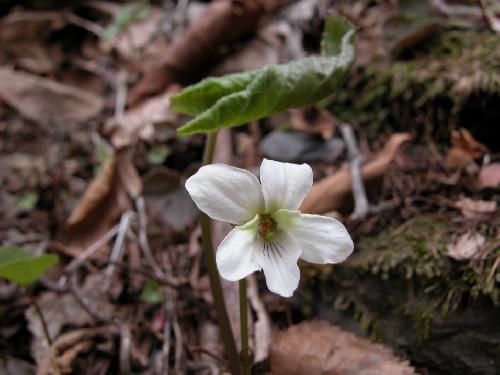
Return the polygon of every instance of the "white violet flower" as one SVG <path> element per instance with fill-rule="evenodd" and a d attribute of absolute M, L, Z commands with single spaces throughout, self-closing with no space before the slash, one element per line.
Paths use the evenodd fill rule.
<path fill-rule="evenodd" d="M 240 280 L 255 271 L 263 269 L 268 287 L 271 291 L 285 297 L 290 297 L 299 284 L 300 272 L 297 264 L 299 257 L 309 262 L 322 264 L 343 262 L 352 252 L 354 246 L 351 238 L 343 224 L 333 218 L 317 215 L 303 214 L 298 211 L 300 205 L 308 193 L 313 183 L 312 171 L 309 165 L 285 163 L 264 159 L 260 168 L 260 182 L 250 171 L 222 164 L 214 164 L 203 167 L 186 181 L 186 188 L 199 209 L 212 218 L 224 221 L 236 225 L 219 246 L 216 256 L 218 270 L 223 278 L 232 281 Z"/>

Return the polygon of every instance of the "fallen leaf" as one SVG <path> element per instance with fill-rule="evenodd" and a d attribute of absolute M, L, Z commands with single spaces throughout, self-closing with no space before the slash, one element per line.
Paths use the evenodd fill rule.
<path fill-rule="evenodd" d="M 214 55 L 213 51 L 225 43 L 236 40 L 246 34 L 253 32 L 260 19 L 271 9 L 266 9 L 265 1 L 244 1 L 218 0 L 210 3 L 200 16 L 194 21 L 184 34 L 177 38 L 173 42 L 163 54 L 164 56 L 157 66 L 147 71 L 139 82 L 131 91 L 129 97 L 129 104 L 135 105 L 147 97 L 162 92 L 171 83 L 186 79 L 192 79 L 193 74 L 205 66 Z M 276 1 L 276 7 L 280 1 Z"/>
<path fill-rule="evenodd" d="M 171 129 L 171 136 L 175 136 L 180 117 L 179 115 L 169 110 L 169 97 L 179 89 L 175 86 L 171 86 L 167 92 L 144 102 L 139 106 L 127 111 L 124 115 L 119 118 L 112 118 L 107 121 L 105 127 L 105 132 L 111 134 L 111 141 L 114 147 L 118 149 L 133 144 L 139 139 L 145 140 L 150 142 L 154 140 L 155 136 L 155 128 L 159 127 Z"/>
<path fill-rule="evenodd" d="M 476 140 L 467 129 L 461 128 L 458 130 L 452 130 L 451 141 L 452 147 L 448 152 L 445 161 L 445 165 L 450 169 L 465 167 L 476 159 L 482 156 L 487 152 L 487 148 Z"/>
<path fill-rule="evenodd" d="M 0 43 L 23 42 L 39 40 L 49 36 L 50 33 L 55 30 L 60 29 L 67 23 L 63 13 L 59 12 L 42 12 L 20 11 L 16 11 L 9 14 L 0 20 Z"/>
<path fill-rule="evenodd" d="M 309 194 L 305 199 L 300 208 L 302 212 L 319 214 L 340 209 L 345 210 L 352 206 L 352 190 L 349 171 L 345 169 L 314 183 Z M 403 143 L 411 139 L 410 133 L 396 133 L 391 136 L 382 149 L 375 158 L 362 167 L 362 171 L 363 179 L 367 188 L 379 185 L 381 181 L 388 171 L 391 163 L 400 147 Z"/>
<path fill-rule="evenodd" d="M 270 358 L 272 374 L 277 375 L 361 375 L 383 374 L 400 375 L 411 375 L 416 374 L 415 370 L 409 365 L 408 361 L 402 360 L 394 355 L 392 350 L 380 344 L 376 344 L 336 327 L 325 321 L 307 321 L 291 327 L 278 335 L 272 348 Z"/>
<path fill-rule="evenodd" d="M 74 209 L 66 223 L 65 234 L 69 246 L 83 248 L 94 242 L 108 231 L 116 222 L 121 214 L 132 207 L 131 200 L 139 195 L 142 189 L 142 181 L 132 162 L 132 149 L 122 149 L 105 162 L 100 171 L 99 175 L 91 181 L 83 196 Z"/>
<path fill-rule="evenodd" d="M 3 67 L 0 71 L 0 96 L 4 101 L 30 120 L 45 126 L 58 125 L 67 129 L 76 124 L 80 123 L 98 115 L 104 107 L 104 101 L 99 97 L 74 87 L 26 73 L 19 72 Z"/>
<path fill-rule="evenodd" d="M 73 326 L 80 327 L 95 323 L 93 319 L 81 306 L 72 294 L 67 293 L 62 295 L 54 292 L 44 292 L 38 299 L 38 303 L 47 324 L 48 331 L 52 341 L 58 337 L 65 326 Z M 91 308 L 104 316 L 111 316 L 115 308 L 109 301 L 106 291 L 102 290 L 101 286 L 105 277 L 105 273 L 96 273 L 88 276 L 83 284 L 78 290 L 81 297 L 84 298 Z M 26 312 L 26 318 L 28 322 L 28 328 L 34 338 L 32 344 L 32 352 L 37 364 L 43 363 L 50 349 L 47 344 L 40 320 L 35 308 L 32 305 Z"/>
<path fill-rule="evenodd" d="M 483 189 L 496 187 L 496 186 L 500 185 L 500 163 L 492 163 L 482 167 L 479 173 L 477 184 L 478 189 Z"/>
<path fill-rule="evenodd" d="M 485 242 L 485 237 L 478 233 L 473 235 L 470 231 L 462 235 L 461 235 L 455 243 L 451 243 L 448 247 L 447 255 L 452 258 L 460 261 L 462 260 L 479 259 L 481 258 L 481 253 L 482 247 Z"/>
<path fill-rule="evenodd" d="M 496 211 L 498 202 L 494 201 L 475 200 L 468 198 L 463 198 L 455 203 L 455 207 L 459 208 L 463 216 L 468 219 L 472 219 L 477 220 L 486 218 Z"/>
<path fill-rule="evenodd" d="M 109 341 L 113 340 L 117 332 L 115 325 L 104 326 L 74 330 L 60 336 L 53 344 L 47 354 L 38 365 L 37 374 L 42 375 L 60 375 L 74 372 L 73 364 L 74 360 L 81 356 L 85 352 L 94 346 L 95 348 L 95 339 L 98 337 L 103 338 Z"/>
<path fill-rule="evenodd" d="M 107 52 L 111 49 L 115 49 L 119 55 L 126 59 L 136 62 L 147 63 L 148 59 L 144 59 L 153 53 L 166 48 L 167 46 L 163 33 L 158 33 L 158 29 L 162 27 L 162 21 L 164 18 L 164 10 L 154 6 L 149 5 L 147 17 L 137 21 L 128 26 L 126 30 L 115 35 L 109 40 L 102 40 L 100 48 Z"/>

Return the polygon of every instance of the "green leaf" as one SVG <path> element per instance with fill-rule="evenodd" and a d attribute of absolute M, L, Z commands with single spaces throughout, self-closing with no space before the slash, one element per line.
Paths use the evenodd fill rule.
<path fill-rule="evenodd" d="M 198 116 L 177 130 L 179 135 L 186 135 L 203 132 L 208 132 L 223 128 L 237 126 L 287 109 L 311 105 L 335 93 L 342 83 L 351 66 L 354 56 L 354 28 L 345 18 L 338 16 L 326 19 L 322 44 L 325 55 L 307 58 L 280 65 L 268 65 L 259 70 L 206 79 L 171 97 L 171 108 L 178 112 Z"/>
<path fill-rule="evenodd" d="M 24 248 L 16 246 L 0 246 L 0 277 L 4 278 L 23 286 L 28 285 L 34 282 L 51 267 L 58 262 L 58 256 L 51 254 L 46 254 L 39 256 L 33 256 L 27 252 Z"/>
<path fill-rule="evenodd" d="M 158 283 L 154 280 L 149 280 L 146 284 L 141 294 L 141 298 L 146 302 L 153 304 L 160 303 L 163 299 L 163 294 L 160 288 Z"/>

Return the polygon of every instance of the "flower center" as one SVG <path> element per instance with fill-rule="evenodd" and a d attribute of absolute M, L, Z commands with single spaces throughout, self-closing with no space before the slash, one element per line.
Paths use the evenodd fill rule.
<path fill-rule="evenodd" d="M 263 239 L 267 241 L 271 241 L 277 233 L 278 231 L 278 226 L 276 222 L 272 219 L 270 215 L 264 214 L 263 215 L 259 215 L 257 232 Z"/>

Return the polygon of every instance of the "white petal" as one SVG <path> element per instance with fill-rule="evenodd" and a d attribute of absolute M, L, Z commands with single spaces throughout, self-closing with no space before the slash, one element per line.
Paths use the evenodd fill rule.
<path fill-rule="evenodd" d="M 302 251 L 301 258 L 309 262 L 321 264 L 342 262 L 353 252 L 354 244 L 344 225 L 336 219 L 318 215 L 300 214 L 300 219 L 296 223 L 288 232 L 298 243 Z"/>
<path fill-rule="evenodd" d="M 306 164 L 299 165 L 297 164 L 285 163 L 264 159 L 260 169 L 260 178 L 265 201 L 265 208 L 267 213 L 272 213 L 278 209 L 283 208 L 293 210 L 297 210 L 300 205 L 312 186 L 313 178 L 311 167 Z"/>
<path fill-rule="evenodd" d="M 298 287 L 300 276 L 300 271 L 297 262 L 301 252 L 299 247 L 295 240 L 284 232 L 280 232 L 270 243 L 260 240 L 261 246 L 256 255 L 257 260 L 263 269 L 269 290 L 284 297 L 289 297 L 293 295 L 294 290 Z"/>
<path fill-rule="evenodd" d="M 200 168 L 197 173 L 187 179 L 185 186 L 198 208 L 212 218 L 235 224 L 241 225 L 252 219 L 263 208 L 264 204 L 261 187 L 258 180 L 253 174 L 246 170 L 222 164 L 213 164 Z"/>
<path fill-rule="evenodd" d="M 262 269 L 256 259 L 257 252 L 260 251 L 259 242 L 255 240 L 255 231 L 250 228 L 242 229 L 248 226 L 236 227 L 228 234 L 219 246 L 216 255 L 216 261 L 219 272 L 223 278 L 233 282 L 244 278 L 253 272 Z"/>

